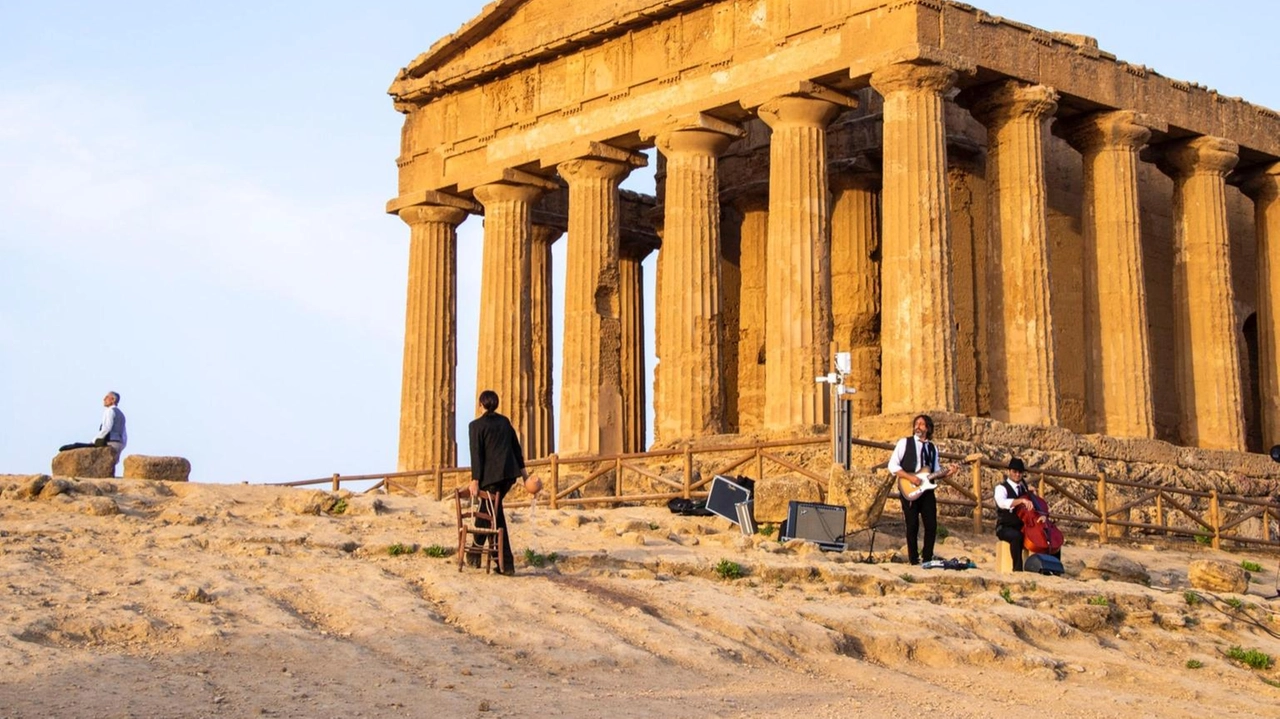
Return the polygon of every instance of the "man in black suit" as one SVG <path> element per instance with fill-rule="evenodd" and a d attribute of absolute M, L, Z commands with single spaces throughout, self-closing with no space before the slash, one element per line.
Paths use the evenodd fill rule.
<path fill-rule="evenodd" d="M 518 478 L 529 478 L 519 439 L 509 419 L 496 412 L 499 402 L 499 396 L 493 390 L 484 390 L 479 396 L 479 403 L 485 412 L 469 424 L 469 439 L 472 473 L 470 488 L 473 498 L 479 490 L 498 493 L 500 499 L 496 508 L 488 508 L 495 514 L 496 528 L 507 530 L 503 500 Z M 507 531 L 503 551 L 503 564 L 506 574 L 514 574 L 514 562 L 509 531 Z M 490 524 L 484 519 L 477 519 L 477 526 L 485 528 Z M 484 542 L 487 538 L 482 536 L 479 541 Z M 473 559 L 478 564 L 479 556 Z"/>

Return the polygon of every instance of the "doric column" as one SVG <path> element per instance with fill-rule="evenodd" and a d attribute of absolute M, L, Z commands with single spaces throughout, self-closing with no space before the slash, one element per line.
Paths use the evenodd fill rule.
<path fill-rule="evenodd" d="M 618 266 L 619 276 L 619 311 L 621 330 L 622 420 L 622 453 L 643 452 L 646 448 L 646 409 L 644 303 L 643 262 L 654 247 L 647 245 L 629 245 L 625 243 L 621 246 Z"/>
<path fill-rule="evenodd" d="M 560 163 L 557 170 L 569 185 L 569 217 L 565 285 L 564 339 L 562 349 L 560 452 L 569 455 L 615 454 L 622 451 L 623 415 L 619 270 L 620 212 L 617 187 L 637 163 L 589 156 Z"/>
<path fill-rule="evenodd" d="M 1112 111 L 1093 114 L 1056 127 L 1055 131 L 1083 155 L 1083 280 L 1085 353 L 1087 364 L 1085 374 L 1087 424 L 1089 432 L 1126 437 L 1151 438 L 1155 436 L 1151 367 L 1138 186 L 1138 153 L 1150 137 L 1152 121 L 1132 111 Z"/>
<path fill-rule="evenodd" d="M 418 205 L 399 210 L 398 215 L 411 228 L 399 436 L 398 472 L 456 465 L 455 419 L 456 415 L 456 228 L 467 216 L 466 209 L 473 204 L 459 199 L 456 206 Z"/>
<path fill-rule="evenodd" d="M 871 74 L 871 86 L 883 96 L 882 285 L 882 407 L 885 414 L 928 410 L 956 411 L 958 404 L 954 358 L 956 347 L 953 301 L 951 291 L 950 241 L 943 96 L 954 84 L 955 72 L 941 65 L 894 64 Z"/>
<path fill-rule="evenodd" d="M 766 262 L 782 271 L 766 273 L 766 346 L 764 427 L 768 430 L 808 429 L 828 423 L 828 388 L 813 381 L 830 371 L 831 312 L 829 212 L 826 163 L 826 127 L 841 108 L 832 102 L 799 95 L 789 95 L 769 100 L 758 108 L 758 115 L 771 129 L 769 211 Z"/>
<path fill-rule="evenodd" d="M 655 381 L 655 440 L 662 443 L 724 432 L 724 392 L 721 368 L 720 213 L 716 167 L 718 155 L 726 149 L 737 128 L 703 116 L 698 126 L 666 130 L 657 135 L 657 146 L 666 159 L 663 244 L 659 255 L 656 339 L 658 360 Z"/>
<path fill-rule="evenodd" d="M 493 183 L 474 188 L 474 196 L 484 205 L 485 214 L 477 361 L 477 391 L 493 389 L 500 397 L 499 413 L 509 417 L 523 444 L 539 434 L 534 428 L 533 366 L 531 329 L 533 324 L 531 296 L 532 205 L 545 188 L 524 184 Z"/>
<path fill-rule="evenodd" d="M 545 225 L 534 224 L 532 228 L 532 243 L 530 261 L 531 342 L 533 411 L 532 433 L 523 448 L 528 459 L 548 456 L 555 451 L 553 335 L 553 290 L 551 249 L 554 242 L 563 234 L 561 230 Z"/>
<path fill-rule="evenodd" d="M 1174 207 L 1176 254 L 1173 283 L 1175 310 L 1175 369 L 1178 377 L 1181 441 L 1191 446 L 1242 451 L 1245 447 L 1243 400 L 1236 329 L 1234 288 L 1231 280 L 1230 251 L 1226 205 L 1225 178 L 1238 162 L 1238 144 L 1222 138 L 1204 136 L 1167 146 L 1160 166 L 1174 179 Z"/>
<path fill-rule="evenodd" d="M 738 428 L 740 433 L 756 432 L 764 426 L 766 371 L 766 281 L 769 199 L 766 194 L 751 192 L 738 196 L 733 202 L 741 221 L 739 231 L 740 244 L 739 261 L 740 286 L 739 291 L 739 315 L 737 353 L 737 386 Z"/>
<path fill-rule="evenodd" d="M 1025 424 L 1057 425 L 1058 407 L 1053 320 L 1051 313 L 1044 157 L 1044 127 L 1057 108 L 1057 93 L 1048 87 L 1006 81 L 962 93 L 961 101 L 988 130 L 987 177 L 991 242 L 998 258 L 989 265 L 990 310 L 997 320 L 989 324 L 991 416 L 1004 421 Z"/>
<path fill-rule="evenodd" d="M 875 173 L 864 171 L 845 171 L 831 174 L 831 185 L 834 197 L 831 224 L 831 251 L 833 338 L 838 350 L 851 352 L 852 369 L 846 382 L 857 390 L 852 399 L 852 411 L 855 418 L 880 414 L 880 368 L 881 340 L 880 321 L 879 202 L 880 176 Z"/>
<path fill-rule="evenodd" d="M 1251 177 L 1244 185 L 1244 189 L 1255 202 L 1257 288 L 1257 316 L 1259 363 L 1259 377 L 1255 380 L 1261 400 L 1263 448 L 1280 444 L 1280 327 L 1280 262 L 1280 185 L 1280 162 L 1269 166 Z"/>

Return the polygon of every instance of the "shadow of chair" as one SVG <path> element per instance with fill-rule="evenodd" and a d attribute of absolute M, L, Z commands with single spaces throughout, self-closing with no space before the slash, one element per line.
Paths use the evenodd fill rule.
<path fill-rule="evenodd" d="M 455 511 L 458 534 L 458 568 L 460 573 L 468 557 L 475 556 L 478 562 L 482 556 L 485 570 L 488 574 L 495 558 L 500 572 L 504 574 L 507 570 L 504 559 L 506 538 L 504 529 L 494 528 L 496 511 L 501 502 L 501 494 L 480 490 L 473 501 L 469 488 L 460 486 L 455 493 Z M 488 527 L 478 526 L 477 519 L 488 523 Z"/>

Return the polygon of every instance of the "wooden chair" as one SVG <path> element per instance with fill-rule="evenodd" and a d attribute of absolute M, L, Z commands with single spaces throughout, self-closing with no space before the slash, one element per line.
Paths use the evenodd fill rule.
<path fill-rule="evenodd" d="M 505 530 L 494 528 L 496 511 L 501 501 L 501 496 L 498 492 L 478 491 L 476 498 L 472 498 L 468 487 L 459 487 L 455 493 L 455 510 L 458 534 L 458 568 L 461 572 L 468 556 L 483 556 L 485 572 L 490 573 L 493 560 L 496 558 L 500 572 L 505 572 Z M 484 519 L 491 525 L 487 528 L 477 526 L 476 519 Z M 484 543 L 480 541 L 482 537 L 486 539 Z"/>

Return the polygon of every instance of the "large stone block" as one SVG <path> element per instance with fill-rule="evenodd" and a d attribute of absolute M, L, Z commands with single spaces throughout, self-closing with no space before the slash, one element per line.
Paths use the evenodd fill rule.
<path fill-rule="evenodd" d="M 817 481 L 802 475 L 785 475 L 778 477 L 756 481 L 753 509 L 756 523 L 779 523 L 786 520 L 790 501 L 821 502 L 821 489 Z"/>
<path fill-rule="evenodd" d="M 892 476 L 885 471 L 874 472 L 855 469 L 847 472 L 838 466 L 833 466 L 830 475 L 828 489 L 828 503 L 847 507 L 846 530 L 850 532 L 873 526 L 879 521 L 887 498 L 894 484 Z"/>
<path fill-rule="evenodd" d="M 173 456 L 160 456 L 130 455 L 124 458 L 124 468 L 123 477 L 128 478 L 185 482 L 189 480 L 191 468 L 190 462 L 185 458 Z"/>
<path fill-rule="evenodd" d="M 1188 567 L 1188 578 L 1192 587 L 1213 592 L 1221 592 L 1244 593 L 1248 587 L 1249 575 L 1245 570 L 1238 566 L 1223 561 L 1207 560 L 1192 560 Z"/>
<path fill-rule="evenodd" d="M 109 478 L 115 476 L 115 469 L 118 459 L 118 453 L 114 448 L 108 446 L 75 449 L 59 452 L 52 460 L 51 474 L 55 476 L 89 478 Z"/>

